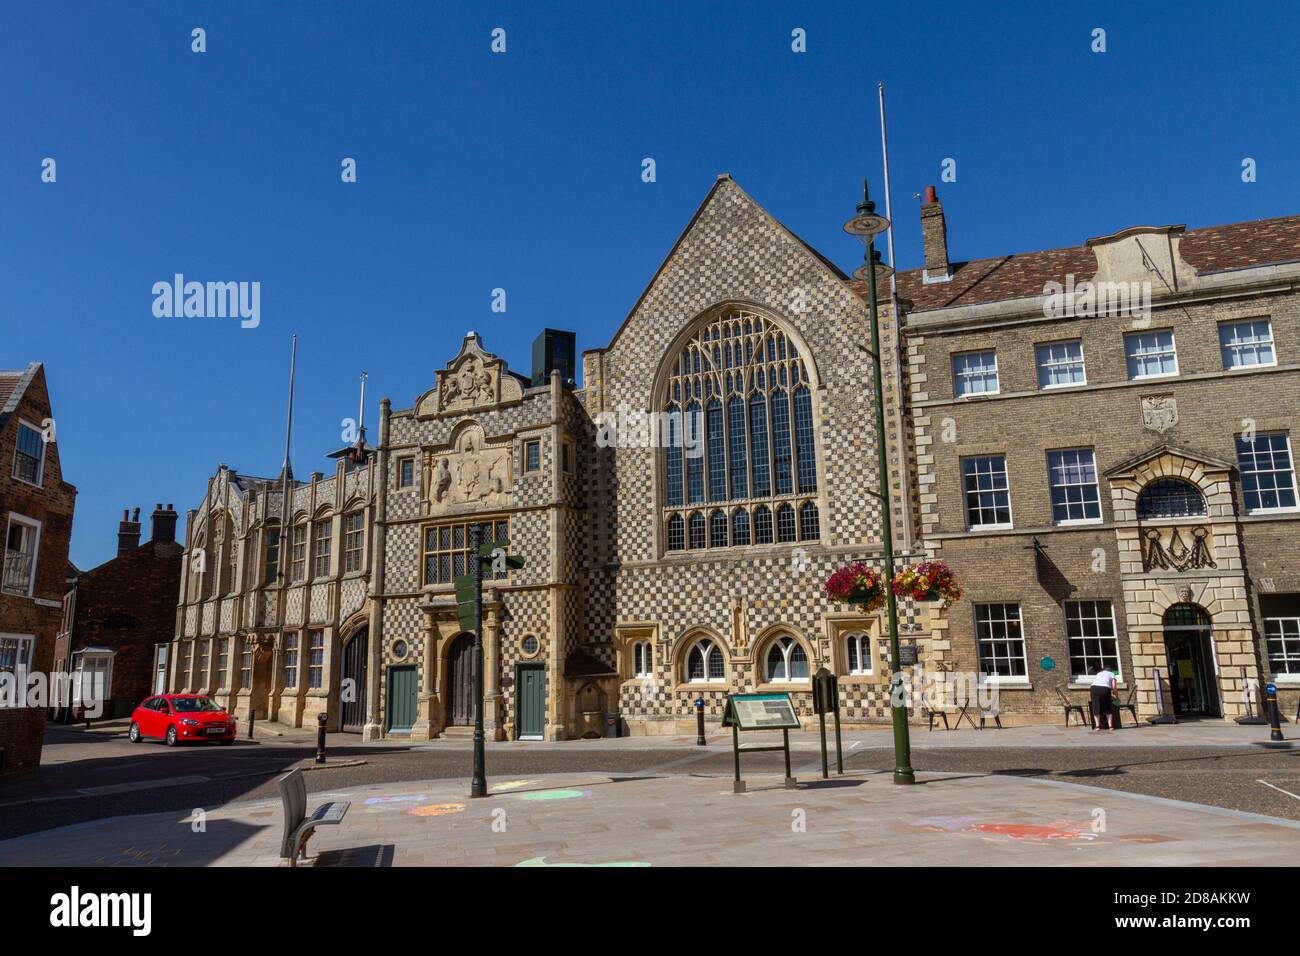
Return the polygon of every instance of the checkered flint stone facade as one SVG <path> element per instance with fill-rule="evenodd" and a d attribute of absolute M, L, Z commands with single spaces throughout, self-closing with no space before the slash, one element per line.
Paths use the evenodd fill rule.
<path fill-rule="evenodd" d="M 472 332 L 412 408 L 382 406 L 378 448 L 361 465 L 340 458 L 335 474 L 293 484 L 293 521 L 302 536 L 279 536 L 279 483 L 217 471 L 202 505 L 190 514 L 187 559 L 206 553 L 206 571 L 186 570 L 172 658 L 173 688 L 210 691 L 246 716 L 250 708 L 297 726 L 327 711 L 331 727 L 423 738 L 458 732 L 470 721 L 468 644 L 457 620 L 452 579 L 464 571 L 471 526 L 506 540 L 526 566 L 484 579 L 485 720 L 495 738 L 602 735 L 612 714 L 623 733 L 670 734 L 693 728 L 696 698 L 716 720 L 728 691 L 788 689 L 810 717 L 809 676 L 824 665 L 842 675 L 848 720 L 886 719 L 888 703 L 880 621 L 828 603 L 819 589 L 827 574 L 847 561 L 878 558 L 881 508 L 863 489 L 875 482 L 866 306 L 842 273 L 768 215 L 728 177 L 722 176 L 607 347 L 584 352 L 582 388 L 555 373 L 540 386 L 513 372 Z M 691 412 L 685 386 L 714 445 L 697 457 L 607 437 L 601 413 Z M 364 539 L 363 557 L 353 567 L 344 558 L 353 515 Z M 902 420 L 890 413 L 891 453 L 901 462 Z M 699 367 L 682 368 L 689 349 Z"/>

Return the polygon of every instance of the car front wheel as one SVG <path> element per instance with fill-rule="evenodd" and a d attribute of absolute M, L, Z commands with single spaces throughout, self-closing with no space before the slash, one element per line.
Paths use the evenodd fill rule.
<path fill-rule="evenodd" d="M 176 746 L 178 742 L 177 732 L 175 726 L 169 726 L 166 735 L 166 742 L 168 746 Z"/>
<path fill-rule="evenodd" d="M 141 743 L 142 737 L 139 728 L 138 723 L 133 721 L 130 726 L 128 737 L 131 743 Z"/>

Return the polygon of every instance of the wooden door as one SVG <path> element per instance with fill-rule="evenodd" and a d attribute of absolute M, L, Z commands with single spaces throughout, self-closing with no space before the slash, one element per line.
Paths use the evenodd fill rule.
<path fill-rule="evenodd" d="M 517 668 L 516 695 L 518 713 L 517 728 L 517 738 L 522 739 L 543 739 L 546 708 L 545 685 L 545 671 L 543 663 L 519 664 Z"/>
<path fill-rule="evenodd" d="M 466 726 L 474 724 L 473 679 L 473 636 L 468 634 L 463 634 L 456 638 L 449 652 L 448 677 L 449 684 L 448 703 L 449 724 Z"/>
<path fill-rule="evenodd" d="M 368 628 L 362 628 L 353 635 L 343 649 L 342 681 L 340 687 L 341 729 L 345 732 L 361 733 L 366 720 L 366 689 L 368 646 Z"/>
<path fill-rule="evenodd" d="M 392 666 L 388 669 L 387 690 L 387 724 L 390 731 L 409 731 L 417 720 L 418 674 L 416 666 L 412 665 Z"/>

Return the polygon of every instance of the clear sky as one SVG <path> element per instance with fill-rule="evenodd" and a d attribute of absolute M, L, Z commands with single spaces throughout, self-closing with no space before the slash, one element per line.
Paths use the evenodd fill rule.
<path fill-rule="evenodd" d="M 86 568 L 113 556 L 120 509 L 170 501 L 181 511 L 196 506 L 218 461 L 248 474 L 275 475 L 282 453 L 290 333 L 300 333 L 294 467 L 300 476 L 329 464 L 320 456 L 341 444 L 340 420 L 356 413 L 358 371 L 370 372 L 370 425 L 381 395 L 408 407 L 473 328 L 518 371 L 528 372 L 531 340 L 544 325 L 577 331 L 579 350 L 606 344 L 720 172 L 729 172 L 763 207 L 849 272 L 861 261 L 861 247 L 842 233 L 866 174 L 880 186 L 876 82 L 887 84 L 898 261 L 905 268 L 921 263 L 916 193 L 938 184 L 955 260 L 1073 244 L 1135 224 L 1210 225 L 1300 212 L 1300 17 L 1297 4 L 1105 3 L 928 4 L 751 2 L 460 3 L 84 2 L 4 0 L 0 15 L 0 368 L 46 363 L 66 479 L 79 487 L 71 560 Z M 152 285 L 180 273 L 193 280 L 261 282 L 260 326 L 243 329 L 235 319 L 154 317 Z M 340 181 L 344 157 L 357 160 L 357 183 Z M 506 30 L 506 53 L 490 51 L 492 29 Z M 206 53 L 191 52 L 193 28 L 206 29 Z M 506 313 L 491 311 L 492 289 L 506 289 Z M 1257 182 L 1242 183 L 1245 157 L 1257 161 Z M 956 159 L 956 182 L 940 181 L 944 159 Z M 44 158 L 56 160 L 56 182 L 41 182 Z M 792 52 L 793 29 L 805 30 L 807 53 Z M 1092 53 L 1094 28 L 1106 30 L 1106 52 Z M 641 181 L 644 158 L 656 160 L 656 182 Z"/>

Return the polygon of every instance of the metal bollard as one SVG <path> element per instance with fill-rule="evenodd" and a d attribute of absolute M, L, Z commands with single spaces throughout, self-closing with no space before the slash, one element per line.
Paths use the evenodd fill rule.
<path fill-rule="evenodd" d="M 252 740 L 254 737 L 254 725 L 256 717 L 256 709 L 250 709 L 250 713 L 247 734 L 247 739 Z"/>
<path fill-rule="evenodd" d="M 701 696 L 694 701 L 694 705 L 696 710 L 697 726 L 697 745 L 702 746 L 706 745 L 704 721 L 704 701 Z"/>
<path fill-rule="evenodd" d="M 1270 741 L 1280 741 L 1284 740 L 1280 725 L 1280 710 L 1277 697 L 1276 683 L 1270 682 L 1265 685 L 1266 701 L 1265 705 L 1267 710 L 1270 727 Z"/>
<path fill-rule="evenodd" d="M 317 747 L 315 759 L 315 764 L 324 764 L 326 761 L 326 731 L 327 713 L 320 713 L 317 718 L 318 724 L 318 730 Z"/>

